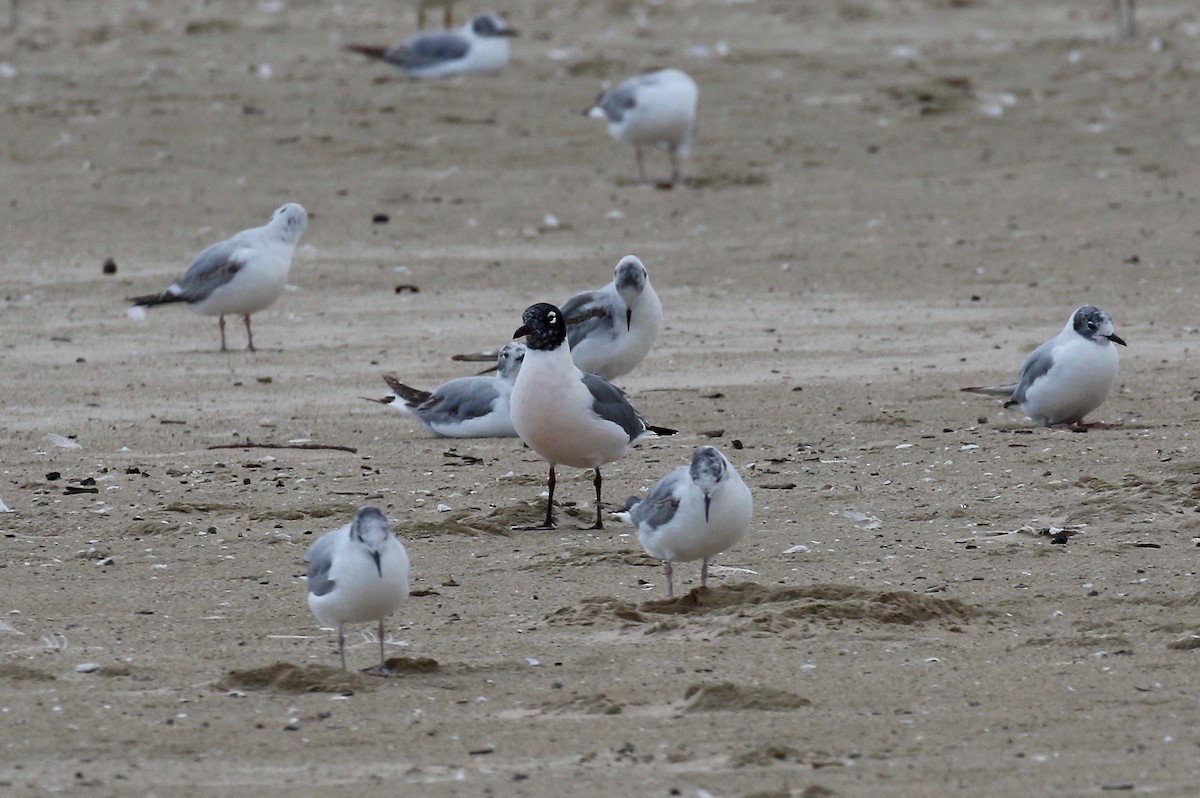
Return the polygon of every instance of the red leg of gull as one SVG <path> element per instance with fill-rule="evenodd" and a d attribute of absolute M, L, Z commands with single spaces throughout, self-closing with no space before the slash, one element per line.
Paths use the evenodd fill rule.
<path fill-rule="evenodd" d="M 221 339 L 221 351 L 226 352 L 228 351 L 226 343 L 225 326 L 225 318 L 223 314 L 219 316 L 219 327 Z"/>
<path fill-rule="evenodd" d="M 556 483 L 555 464 L 551 464 L 549 469 L 548 480 L 548 491 L 547 510 L 544 525 L 545 529 L 550 529 L 554 527 L 553 518 L 553 499 Z"/>
<path fill-rule="evenodd" d="M 253 341 L 251 326 L 251 317 L 248 313 L 243 316 L 248 339 L 248 351 L 256 351 Z"/>
<path fill-rule="evenodd" d="M 602 479 L 600 469 L 596 468 L 594 471 L 594 478 L 593 482 L 595 490 L 596 500 L 596 519 L 595 524 L 587 529 L 594 530 L 599 530 L 603 529 L 601 505 L 601 491 Z"/>

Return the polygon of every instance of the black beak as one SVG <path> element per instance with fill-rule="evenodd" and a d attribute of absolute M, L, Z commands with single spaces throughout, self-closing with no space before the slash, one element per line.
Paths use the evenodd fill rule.
<path fill-rule="evenodd" d="M 523 325 L 515 331 L 513 335 L 514 339 L 530 335 L 534 332 L 531 327 L 527 325 Z"/>
<path fill-rule="evenodd" d="M 627 308 L 626 314 L 627 332 L 630 328 L 631 324 L 632 310 L 631 308 Z"/>
<path fill-rule="evenodd" d="M 372 551 L 371 556 L 377 567 L 377 571 L 382 579 L 382 571 L 380 557 L 380 553 L 377 551 Z"/>
<path fill-rule="evenodd" d="M 707 524 L 709 520 L 709 513 L 711 498 L 707 493 L 704 498 L 705 516 L 705 520 Z"/>
<path fill-rule="evenodd" d="M 1123 346 L 1127 346 L 1126 342 L 1120 337 L 1114 333 L 1110 335 L 1106 336 L 1109 340 L 1116 344 Z"/>

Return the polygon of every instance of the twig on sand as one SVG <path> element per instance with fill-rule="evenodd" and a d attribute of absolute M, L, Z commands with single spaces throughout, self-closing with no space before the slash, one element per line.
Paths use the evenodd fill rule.
<path fill-rule="evenodd" d="M 255 448 L 270 449 L 291 449 L 314 450 L 334 450 L 357 454 L 357 449 L 349 446 L 335 445 L 327 445 L 311 443 L 283 444 L 245 442 L 236 444 L 221 444 L 207 446 L 209 450 L 218 449 Z"/>

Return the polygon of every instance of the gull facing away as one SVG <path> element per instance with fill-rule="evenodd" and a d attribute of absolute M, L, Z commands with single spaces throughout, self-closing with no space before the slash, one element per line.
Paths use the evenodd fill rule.
<path fill-rule="evenodd" d="M 202 250 L 194 259 L 182 277 L 160 293 L 130 298 L 133 305 L 146 307 L 184 301 L 192 311 L 201 315 L 218 316 L 222 352 L 227 351 L 224 316 L 237 314 L 243 317 L 248 339 L 248 350 L 255 351 L 251 326 L 251 315 L 273 304 L 285 289 L 296 244 L 307 227 L 307 213 L 300 204 L 290 203 L 278 208 L 265 226 L 246 230 Z"/>
<path fill-rule="evenodd" d="M 689 156 L 695 134 L 698 91 L 695 81 L 679 69 L 664 69 L 627 79 L 611 91 L 599 95 L 594 104 L 584 114 L 607 120 L 609 134 L 613 139 L 634 145 L 639 175 L 642 184 L 647 182 L 643 161 L 643 146 L 653 146 L 666 150 L 670 155 L 672 170 L 670 183 L 684 182 L 679 158 Z"/>
<path fill-rule="evenodd" d="M 961 391 L 1007 397 L 1004 407 L 1016 406 L 1038 426 L 1072 425 L 1082 426 L 1082 419 L 1102 404 L 1116 383 L 1119 369 L 1119 356 L 1115 344 L 1125 346 L 1126 342 L 1116 334 L 1110 314 L 1094 305 L 1085 305 L 1074 311 L 1059 335 L 1042 344 L 1027 357 L 1019 373 L 1017 383 L 1002 386 L 962 388 Z"/>
<path fill-rule="evenodd" d="M 614 515 L 636 528 L 639 540 L 647 554 L 663 561 L 668 597 L 673 597 L 673 563 L 702 560 L 701 586 L 706 588 L 710 560 L 715 555 L 730 548 L 745 536 L 751 525 L 753 503 L 750 491 L 733 466 L 718 448 L 708 445 L 695 449 L 690 466 L 677 467 L 657 482 L 643 499 L 631 496 L 624 511 Z"/>
<path fill-rule="evenodd" d="M 526 336 L 526 356 L 510 397 L 512 423 L 522 441 L 549 462 L 547 512 L 542 529 L 553 529 L 553 503 L 556 479 L 555 465 L 594 470 L 597 519 L 591 529 L 602 529 L 601 491 L 602 479 L 600 467 L 623 457 L 635 443 L 649 437 L 674 434 L 675 430 L 650 425 L 633 407 L 619 389 L 597 375 L 583 372 L 572 362 L 564 315 L 560 309 L 547 303 L 538 303 L 527 308 L 523 315 L 523 325 L 515 331 L 514 338 Z"/>
<path fill-rule="evenodd" d="M 346 49 L 392 64 L 410 76 L 422 78 L 472 74 L 499 74 L 507 66 L 509 55 L 508 38 L 518 35 L 517 31 L 507 27 L 502 19 L 495 15 L 481 15 L 474 18 L 460 29 L 428 32 L 413 37 L 399 47 L 389 48 L 376 46 L 348 45 Z"/>
<path fill-rule="evenodd" d="M 655 343 L 663 327 L 662 303 L 650 282 L 645 265 L 633 254 L 621 259 L 615 268 L 613 281 L 601 288 L 574 295 L 561 306 L 567 325 L 568 339 L 574 363 L 580 370 L 613 380 L 630 372 L 640 364 Z M 477 354 L 455 355 L 454 360 L 475 361 L 491 360 L 497 356 L 493 351 Z"/>
<path fill-rule="evenodd" d="M 323 535 L 307 549 L 303 559 L 308 563 L 307 582 L 309 607 L 323 627 L 337 629 L 342 669 L 346 671 L 344 624 L 377 621 L 381 663 L 367 673 L 383 676 L 389 675 L 384 654 L 384 620 L 409 597 L 409 560 L 404 546 L 393 534 L 383 513 L 375 507 L 365 506 L 357 511 L 351 523 Z"/>
<path fill-rule="evenodd" d="M 517 435 L 510 417 L 509 401 L 516 378 L 525 356 L 525 346 L 512 341 L 498 352 L 496 375 L 464 377 L 451 380 L 428 392 L 415 389 L 401 383 L 391 374 L 383 377 L 392 391 L 377 402 L 389 405 L 417 419 L 437 437 L 469 438 L 492 437 L 513 437 Z"/>

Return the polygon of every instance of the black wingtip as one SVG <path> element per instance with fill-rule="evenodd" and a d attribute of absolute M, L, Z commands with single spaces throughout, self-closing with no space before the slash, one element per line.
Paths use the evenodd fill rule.
<path fill-rule="evenodd" d="M 432 393 L 413 388 L 402 383 L 392 374 L 386 374 L 382 377 L 388 386 L 399 398 L 412 405 L 419 405 L 431 399 Z"/>
<path fill-rule="evenodd" d="M 677 434 L 679 430 L 651 425 L 647 425 L 646 429 L 660 436 L 669 436 Z"/>
<path fill-rule="evenodd" d="M 126 301 L 130 302 L 132 305 L 146 307 L 175 302 L 183 301 L 181 297 L 163 292 L 163 293 L 126 298 Z"/>
<path fill-rule="evenodd" d="M 387 48 L 379 46 L 358 45 L 351 44 L 344 47 L 347 51 L 358 53 L 373 58 L 381 60 L 385 60 Z"/>

